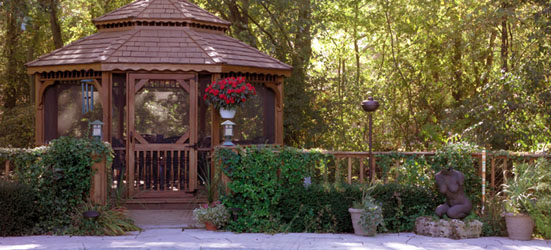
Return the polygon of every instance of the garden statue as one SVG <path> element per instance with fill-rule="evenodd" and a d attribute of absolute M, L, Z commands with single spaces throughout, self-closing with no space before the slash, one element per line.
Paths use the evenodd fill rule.
<path fill-rule="evenodd" d="M 439 192 L 446 195 L 446 202 L 438 206 L 435 211 L 438 216 L 441 217 L 445 214 L 450 218 L 455 219 L 462 219 L 469 215 L 472 208 L 472 203 L 465 194 L 463 190 L 463 186 L 465 177 L 460 171 L 454 170 L 451 166 L 448 169 L 444 169 L 437 173 L 435 177 Z"/>

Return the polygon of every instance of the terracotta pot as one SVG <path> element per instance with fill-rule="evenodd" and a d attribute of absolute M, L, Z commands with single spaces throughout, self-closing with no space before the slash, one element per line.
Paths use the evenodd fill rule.
<path fill-rule="evenodd" d="M 531 240 L 534 226 L 534 222 L 531 217 L 527 214 L 520 214 L 506 213 L 504 214 L 506 221 L 507 229 L 509 238 L 515 240 Z"/>
<path fill-rule="evenodd" d="M 213 223 L 209 222 L 205 222 L 205 224 L 206 230 L 211 231 L 216 231 L 217 229 L 217 228 Z"/>
<path fill-rule="evenodd" d="M 219 110 L 221 118 L 226 119 L 232 119 L 234 118 L 236 113 L 236 109 L 230 109 L 220 108 Z"/>
<path fill-rule="evenodd" d="M 349 208 L 348 212 L 349 211 L 351 215 L 352 224 L 354 229 L 354 234 L 359 235 L 365 236 L 366 235 L 372 236 L 374 235 L 373 232 L 377 233 L 376 232 L 376 227 L 371 234 L 363 229 L 363 228 L 359 223 L 361 216 L 364 211 L 363 209 L 359 209 Z"/>

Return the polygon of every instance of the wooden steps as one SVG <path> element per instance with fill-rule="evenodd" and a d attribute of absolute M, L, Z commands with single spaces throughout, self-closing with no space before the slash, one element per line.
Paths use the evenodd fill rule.
<path fill-rule="evenodd" d="M 126 201 L 125 205 L 127 209 L 136 210 L 172 210 L 176 209 L 187 210 L 191 210 L 199 207 L 199 205 L 207 203 L 207 199 L 203 192 L 194 193 L 176 192 L 166 191 L 164 192 L 145 192 L 134 195 L 133 198 Z"/>

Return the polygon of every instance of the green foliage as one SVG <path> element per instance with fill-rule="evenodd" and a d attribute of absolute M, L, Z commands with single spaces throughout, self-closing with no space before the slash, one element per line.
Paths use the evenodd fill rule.
<path fill-rule="evenodd" d="M 532 206 L 529 212 L 534 221 L 536 225 L 536 229 L 537 233 L 541 234 L 545 239 L 551 239 L 551 198 L 549 194 L 551 193 L 551 163 L 548 159 L 540 158 L 533 167 L 532 171 L 536 173 L 538 182 L 535 190 L 536 202 L 532 204 Z"/>
<path fill-rule="evenodd" d="M 0 180 L 0 211 L 2 211 L 0 214 L 0 237 L 11 236 L 18 236 L 31 233 L 36 221 L 36 208 L 34 202 L 35 198 L 33 190 L 26 185 L 13 182 L 8 182 Z"/>
<path fill-rule="evenodd" d="M 353 232 L 351 220 L 348 208 L 353 207 L 353 202 L 361 199 L 362 191 L 360 187 L 355 185 L 341 184 L 322 185 L 320 184 L 313 184 L 307 187 L 297 187 L 291 192 L 283 194 L 280 200 L 278 212 L 281 214 L 281 227 L 280 231 L 287 232 L 307 232 L 330 233 L 344 233 Z"/>
<path fill-rule="evenodd" d="M 507 233 L 505 219 L 503 216 L 504 210 L 502 198 L 495 196 L 487 196 L 488 200 L 486 201 L 483 214 L 479 215 L 479 219 L 483 224 L 482 231 L 481 235 L 489 237 L 492 236 L 507 236 Z"/>
<path fill-rule="evenodd" d="M 551 198 L 548 197 L 549 193 L 547 193 L 547 197 L 543 197 L 537 200 L 537 201 L 533 206 L 530 212 L 530 216 L 531 216 L 535 223 L 536 228 L 536 232 L 546 239 L 551 239 Z"/>
<path fill-rule="evenodd" d="M 15 173 L 15 180 L 29 186 L 36 196 L 36 205 L 38 220 L 37 226 L 41 232 L 48 232 L 61 233 L 71 224 L 73 214 L 88 200 L 92 172 L 90 167 L 104 156 L 107 161 L 107 168 L 109 173 L 109 167 L 112 160 L 112 148 L 97 140 L 78 139 L 67 137 L 62 137 L 53 141 L 49 146 L 31 150 L 19 150 L 22 154 L 11 155 L 16 166 Z"/>
<path fill-rule="evenodd" d="M 34 109 L 32 105 L 24 105 L 26 106 L 21 106 L 11 109 L 5 110 L 4 112 L 0 111 L 0 147 L 15 147 L 22 148 L 31 146 L 34 139 L 34 130 L 33 123 Z"/>
<path fill-rule="evenodd" d="M 378 202 L 382 203 L 382 207 L 385 227 L 388 231 L 393 232 L 413 231 L 416 218 L 422 216 L 433 215 L 436 207 L 444 201 L 437 196 L 435 192 L 423 187 L 391 183 L 390 184 L 376 185 L 371 194 Z"/>
<path fill-rule="evenodd" d="M 504 206 L 505 204 L 505 211 L 511 213 L 529 213 L 532 203 L 536 201 L 537 197 L 535 193 L 537 186 L 541 180 L 541 176 L 533 168 L 530 164 L 523 163 L 521 164 L 515 164 L 512 171 L 513 177 L 512 179 L 506 179 L 506 182 L 502 186 L 501 194 L 505 195 Z"/>
<path fill-rule="evenodd" d="M 207 205 L 204 207 L 197 208 L 193 210 L 193 216 L 194 220 L 204 223 L 209 222 L 213 224 L 217 228 L 221 228 L 225 227 L 228 222 L 230 218 L 230 213 L 223 204 L 216 204 L 215 206 L 211 206 Z"/>
<path fill-rule="evenodd" d="M 132 231 L 138 231 L 140 230 L 131 219 L 127 218 L 123 211 L 117 208 L 113 208 L 110 206 L 96 206 L 89 204 L 84 204 L 73 216 L 71 224 L 65 233 L 72 235 L 95 236 L 118 236 L 123 235 L 127 232 Z M 97 219 L 90 218 L 84 218 L 83 213 L 87 211 L 95 211 L 101 214 Z"/>
<path fill-rule="evenodd" d="M 318 163 L 328 157 L 318 152 L 305 152 L 292 148 L 284 147 L 266 148 L 258 147 L 244 148 L 237 148 L 237 153 L 229 149 L 218 149 L 215 154 L 215 162 L 219 163 L 218 167 L 232 180 L 228 185 L 232 195 L 224 196 L 222 201 L 229 209 L 239 209 L 240 211 L 236 221 L 232 221 L 228 226 L 229 230 L 241 232 L 268 232 L 275 231 L 282 216 L 278 211 L 278 205 L 282 195 L 291 192 L 298 187 L 302 187 L 304 178 L 308 176 Z"/>

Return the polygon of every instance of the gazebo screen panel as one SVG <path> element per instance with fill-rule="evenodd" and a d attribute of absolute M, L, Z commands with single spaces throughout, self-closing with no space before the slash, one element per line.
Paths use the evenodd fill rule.
<path fill-rule="evenodd" d="M 125 147 L 126 145 L 126 108 L 126 74 L 113 74 L 112 79 L 113 86 L 112 89 L 112 143 L 113 147 Z"/>
<path fill-rule="evenodd" d="M 93 96 L 93 109 L 83 114 L 82 105 L 85 100 L 83 96 L 84 95 L 80 81 L 56 81 L 54 85 L 48 87 L 44 94 L 44 138 L 46 143 L 62 136 L 68 136 L 80 138 L 90 134 L 89 122 L 96 120 L 102 120 L 102 112 L 101 98 L 97 89 L 94 87 Z"/>
<path fill-rule="evenodd" d="M 231 120 L 236 123 L 234 130 L 234 143 L 243 145 L 258 144 L 275 144 L 275 93 L 263 84 L 254 84 L 257 92 L 257 95 L 248 100 L 246 104 L 239 108 L 234 119 Z M 221 135 L 223 136 L 223 131 L 220 131 Z"/>

